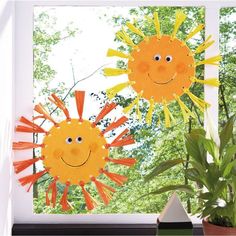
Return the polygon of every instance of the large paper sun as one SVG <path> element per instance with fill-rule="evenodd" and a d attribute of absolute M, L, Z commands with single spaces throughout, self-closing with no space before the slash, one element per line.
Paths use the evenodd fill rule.
<path fill-rule="evenodd" d="M 217 65 L 221 59 L 220 55 L 209 58 L 205 60 L 196 62 L 194 56 L 202 52 L 214 43 L 210 36 L 193 51 L 189 47 L 186 42 L 205 27 L 201 23 L 187 35 L 185 40 L 181 40 L 176 37 L 176 33 L 187 16 L 182 11 L 176 11 L 176 20 L 172 35 L 162 35 L 160 29 L 160 24 L 157 11 L 154 14 L 154 19 L 148 19 L 154 23 L 156 31 L 156 35 L 151 36 L 147 36 L 133 24 L 127 21 L 126 25 L 130 31 L 144 39 L 136 45 L 129 36 L 123 29 L 116 34 L 116 37 L 131 47 L 131 51 L 129 55 L 119 51 L 111 49 L 108 50 L 107 55 L 108 57 L 116 56 L 122 58 L 128 59 L 127 65 L 127 69 L 111 68 L 104 68 L 104 76 L 116 76 L 124 74 L 128 74 L 129 81 L 124 83 L 119 84 L 114 87 L 107 90 L 107 96 L 111 99 L 119 92 L 130 85 L 138 94 L 137 98 L 123 111 L 128 113 L 135 105 L 138 110 L 139 99 L 143 98 L 150 101 L 149 109 L 146 118 L 147 123 L 151 123 L 152 119 L 152 115 L 155 103 L 161 103 L 163 106 L 166 127 L 170 127 L 172 119 L 173 123 L 175 120 L 168 108 L 168 104 L 173 100 L 177 100 L 183 115 L 184 121 L 187 122 L 190 116 L 194 117 L 193 113 L 183 102 L 180 98 L 183 94 L 187 94 L 196 106 L 202 111 L 210 104 L 205 102 L 190 92 L 191 85 L 195 82 L 214 86 L 218 86 L 220 82 L 215 78 L 211 78 L 204 80 L 196 79 L 195 72 L 196 67 L 204 64 Z"/>
<path fill-rule="evenodd" d="M 118 185 L 122 185 L 128 178 L 116 173 L 112 173 L 108 171 L 106 165 L 108 162 L 121 165 L 132 166 L 136 162 L 134 158 L 128 158 L 116 159 L 109 157 L 109 148 L 123 146 L 133 144 L 134 140 L 131 135 L 127 135 L 129 131 L 127 128 L 110 143 L 107 143 L 104 134 L 117 128 L 126 122 L 127 118 L 123 116 L 118 120 L 113 122 L 102 131 L 97 126 L 100 121 L 112 110 L 116 107 L 116 103 L 106 104 L 96 118 L 94 122 L 82 119 L 85 92 L 76 90 L 75 95 L 79 119 L 71 118 L 67 109 L 62 101 L 54 94 L 49 99 L 64 112 L 66 119 L 58 123 L 54 120 L 41 104 L 35 106 L 35 111 L 39 113 L 39 116 L 34 117 L 34 120 L 40 118 L 46 119 L 52 122 L 53 126 L 47 131 L 38 125 L 22 116 L 20 120 L 24 125 L 19 125 L 15 128 L 17 132 L 41 133 L 45 134 L 42 144 L 26 142 L 17 142 L 13 143 L 13 150 L 20 150 L 36 148 L 41 148 L 41 157 L 20 161 L 14 162 L 15 173 L 18 173 L 42 159 L 44 170 L 34 174 L 20 178 L 19 181 L 23 186 L 29 184 L 28 192 L 35 182 L 47 172 L 53 179 L 46 193 L 46 204 L 50 206 L 50 201 L 55 207 L 57 195 L 57 181 L 66 185 L 60 203 L 64 211 L 70 209 L 70 205 L 67 200 L 67 197 L 70 185 L 77 185 L 81 187 L 88 210 L 92 210 L 95 206 L 96 202 L 91 196 L 85 188 L 85 185 L 91 181 L 94 183 L 101 198 L 105 204 L 108 204 L 112 194 L 116 190 L 98 180 L 97 177 L 103 174 Z M 51 190 L 51 201 L 48 197 Z"/>

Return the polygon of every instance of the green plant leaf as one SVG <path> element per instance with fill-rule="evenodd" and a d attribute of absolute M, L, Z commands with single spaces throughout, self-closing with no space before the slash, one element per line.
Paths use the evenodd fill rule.
<path fill-rule="evenodd" d="M 225 168 L 223 173 L 223 177 L 227 177 L 230 173 L 232 169 L 232 168 L 236 166 L 236 160 L 235 160 L 231 162 L 227 165 L 226 164 L 226 168 Z"/>
<path fill-rule="evenodd" d="M 215 142 L 214 141 L 210 139 L 206 139 L 205 137 L 201 137 L 200 139 L 203 144 L 203 145 L 205 149 L 216 161 L 218 164 L 219 158 L 219 149 Z"/>
<path fill-rule="evenodd" d="M 235 115 L 233 115 L 233 116 L 228 119 L 230 120 L 228 120 L 220 134 L 220 152 L 221 154 L 224 148 L 227 144 L 231 138 L 233 133 L 233 128 L 235 119 Z"/>
<path fill-rule="evenodd" d="M 202 177 L 205 176 L 205 170 L 206 170 L 201 164 L 201 163 L 194 161 L 190 161 L 190 162 L 192 165 L 199 173 Z"/>
<path fill-rule="evenodd" d="M 232 202 L 228 202 L 224 207 L 221 207 L 217 205 L 214 210 L 214 214 L 220 216 L 221 216 L 226 219 L 231 219 L 233 215 L 233 204 Z"/>
<path fill-rule="evenodd" d="M 196 162 L 199 162 L 200 161 L 200 157 L 201 153 L 200 154 L 198 143 L 196 138 L 200 137 L 199 136 L 188 134 L 185 135 L 186 141 L 186 143 L 185 143 L 187 151 L 189 154 L 189 155 L 193 157 Z"/>
<path fill-rule="evenodd" d="M 234 190 L 235 193 L 236 191 L 236 176 L 232 176 L 232 186 Z"/>
<path fill-rule="evenodd" d="M 182 159 L 175 159 L 173 160 L 168 160 L 161 163 L 156 167 L 153 169 L 151 173 L 146 176 L 145 177 L 145 182 L 149 181 L 160 174 L 169 169 L 181 163 L 183 163 L 186 161 Z"/>
<path fill-rule="evenodd" d="M 219 167 L 214 163 L 210 163 L 208 166 L 208 170 L 206 174 L 206 179 L 207 185 L 209 189 L 209 191 L 213 191 L 218 183 L 219 178 L 221 175 L 220 170 L 219 172 Z"/>
<path fill-rule="evenodd" d="M 218 181 L 216 185 L 215 191 L 213 192 L 214 198 L 219 198 L 223 192 L 224 190 L 227 186 L 227 182 L 224 180 L 222 181 Z"/>
<path fill-rule="evenodd" d="M 193 130 L 191 133 L 185 135 L 186 142 L 185 143 L 187 151 L 192 158 L 197 162 L 202 164 L 204 167 L 206 163 L 206 157 L 204 148 L 200 141 L 201 138 L 203 138 L 205 137 L 201 135 L 199 130 L 197 130 L 199 132 L 196 132 L 196 130 Z"/>
<path fill-rule="evenodd" d="M 199 198 L 206 200 L 210 200 L 213 196 L 213 194 L 209 192 L 204 192 L 206 193 L 201 193 L 199 194 Z"/>
<path fill-rule="evenodd" d="M 210 206 L 206 207 L 205 207 L 202 212 L 201 216 L 204 217 L 206 217 L 212 214 L 213 214 L 213 213 L 215 209 L 214 207 Z"/>
<path fill-rule="evenodd" d="M 203 129 L 193 129 L 191 132 L 191 134 L 200 135 L 205 137 L 206 133 L 207 132 Z"/>
<path fill-rule="evenodd" d="M 199 188 L 202 188 L 203 186 L 207 186 L 207 183 L 205 179 L 206 177 L 205 173 L 201 174 L 199 172 L 196 168 L 190 168 L 186 170 L 185 171 L 185 177 L 190 180 L 193 181 L 195 181 L 198 185 Z"/>
<path fill-rule="evenodd" d="M 232 146 L 227 147 L 225 153 L 225 154 L 222 159 L 221 166 L 221 170 L 223 170 L 227 167 L 225 166 L 230 163 L 233 158 L 233 157 L 236 153 L 236 145 L 232 145 Z"/>
<path fill-rule="evenodd" d="M 187 178 L 193 181 L 201 182 L 201 176 L 200 176 L 198 171 L 194 168 L 190 168 L 186 170 L 185 173 L 186 178 Z"/>

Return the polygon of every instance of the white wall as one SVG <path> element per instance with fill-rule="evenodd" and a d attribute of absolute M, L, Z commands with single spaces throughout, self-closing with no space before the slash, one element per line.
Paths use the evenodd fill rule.
<path fill-rule="evenodd" d="M 12 110 L 13 92 L 13 84 L 14 72 L 13 63 L 14 59 L 13 54 L 13 45 L 14 23 L 14 4 L 12 1 L 2 0 L 0 2 L 0 236 L 6 236 L 11 235 L 12 221 L 12 171 L 11 154 L 12 120 L 13 114 Z"/>

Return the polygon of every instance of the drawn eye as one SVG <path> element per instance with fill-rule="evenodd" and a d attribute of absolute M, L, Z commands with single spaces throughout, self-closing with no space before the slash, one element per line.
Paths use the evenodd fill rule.
<path fill-rule="evenodd" d="M 77 137 L 76 140 L 77 143 L 81 143 L 82 141 L 82 137 Z"/>
<path fill-rule="evenodd" d="M 161 60 L 161 55 L 157 54 L 155 55 L 154 56 L 154 60 L 159 61 Z"/>
<path fill-rule="evenodd" d="M 166 60 L 167 62 L 171 62 L 172 61 L 172 57 L 173 56 L 170 55 L 166 56 Z"/>
<path fill-rule="evenodd" d="M 67 137 L 69 138 L 65 138 L 67 139 L 65 140 L 67 144 L 71 144 L 72 142 L 72 138 L 71 137 Z"/>

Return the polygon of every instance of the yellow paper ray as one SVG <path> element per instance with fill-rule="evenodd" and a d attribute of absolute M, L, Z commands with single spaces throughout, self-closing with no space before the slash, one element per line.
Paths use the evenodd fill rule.
<path fill-rule="evenodd" d="M 176 19 L 173 32 L 172 34 L 172 38 L 175 38 L 177 32 L 179 28 L 186 18 L 186 15 L 181 11 L 177 11 L 176 14 Z"/>
<path fill-rule="evenodd" d="M 111 68 L 104 68 L 103 71 L 105 76 L 118 76 L 124 74 L 128 74 L 132 72 L 128 69 Z"/>
<path fill-rule="evenodd" d="M 132 56 L 124 53 L 120 51 L 112 49 L 108 49 L 107 53 L 107 57 L 113 57 L 117 56 L 115 57 L 125 58 L 131 60 L 133 60 Z"/>
<path fill-rule="evenodd" d="M 176 120 L 175 119 L 168 108 L 167 104 L 165 100 L 163 100 L 162 105 L 163 103 L 163 108 L 165 119 L 165 127 L 167 128 L 171 127 L 171 121 L 174 123 L 176 123 Z"/>
<path fill-rule="evenodd" d="M 190 80 L 193 82 L 198 82 L 196 83 L 204 84 L 216 87 L 219 87 L 220 83 L 218 79 L 216 78 L 210 78 L 203 80 L 197 79 L 196 77 L 192 77 Z"/>
<path fill-rule="evenodd" d="M 208 38 L 201 44 L 197 47 L 194 53 L 197 54 L 202 52 L 208 48 L 215 42 L 214 40 L 210 40 L 212 36 L 210 36 L 212 35 L 208 36 Z"/>
<path fill-rule="evenodd" d="M 132 40 L 127 34 L 124 30 L 123 28 L 122 30 L 116 33 L 117 39 L 118 37 L 121 41 L 125 42 L 128 46 L 130 46 L 135 49 L 138 49 L 138 46 L 134 44 L 134 42 Z"/>
<path fill-rule="evenodd" d="M 210 106 L 210 104 L 208 103 L 196 96 L 192 93 L 188 90 L 190 89 L 184 89 L 184 91 L 190 98 L 195 105 L 203 112 L 204 112 L 206 108 Z"/>
<path fill-rule="evenodd" d="M 160 38 L 161 34 L 160 24 L 158 14 L 158 12 L 154 12 L 153 16 L 154 14 L 154 23 L 156 31 L 157 37 Z"/>
<path fill-rule="evenodd" d="M 203 64 L 216 65 L 218 66 L 220 64 L 216 62 L 218 62 L 222 60 L 222 57 L 220 55 L 216 55 L 218 56 L 211 57 L 207 59 L 200 61 L 196 63 L 196 66 L 203 65 Z"/>
<path fill-rule="evenodd" d="M 132 85 L 135 84 L 135 81 L 130 81 L 126 82 L 116 85 L 113 87 L 106 90 L 107 95 L 109 99 L 110 99 L 114 98 L 117 94 L 117 93 L 121 91 L 127 87 Z"/>
<path fill-rule="evenodd" d="M 129 30 L 138 35 L 144 38 L 146 37 L 142 31 L 129 22 L 126 22 L 126 26 L 130 29 Z"/>
<path fill-rule="evenodd" d="M 185 42 L 189 40 L 190 39 L 199 32 L 203 29 L 204 29 L 204 24 L 200 24 L 188 34 L 185 40 Z"/>
<path fill-rule="evenodd" d="M 132 102 L 132 103 L 128 105 L 128 106 L 123 109 L 124 114 L 125 113 L 128 113 L 134 106 L 138 104 L 140 99 L 142 95 L 142 92 L 140 92 L 137 96 Z"/>
<path fill-rule="evenodd" d="M 180 98 L 179 96 L 175 95 L 174 96 L 178 103 L 180 107 L 183 117 L 185 123 L 188 122 L 190 117 L 193 116 L 191 117 L 195 118 L 195 116 L 193 112 L 188 108 Z"/>

